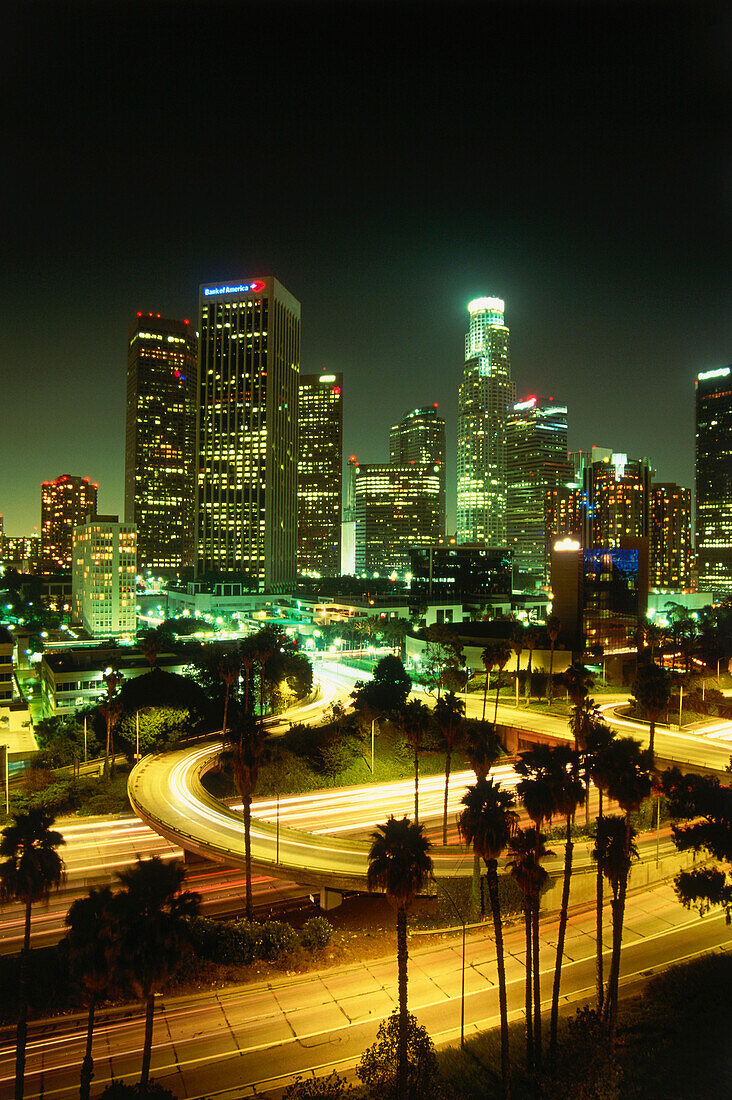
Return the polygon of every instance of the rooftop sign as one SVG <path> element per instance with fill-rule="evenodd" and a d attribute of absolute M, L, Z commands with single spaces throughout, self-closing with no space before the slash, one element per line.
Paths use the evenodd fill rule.
<path fill-rule="evenodd" d="M 697 376 L 697 380 L 701 381 L 713 378 L 728 376 L 730 373 L 730 367 L 726 367 L 699 373 Z"/>
<path fill-rule="evenodd" d="M 221 286 L 203 287 L 203 296 L 206 297 L 237 293 L 259 292 L 264 289 L 265 283 L 260 280 L 253 280 L 252 282 L 243 284 L 231 285 L 226 284 Z"/>

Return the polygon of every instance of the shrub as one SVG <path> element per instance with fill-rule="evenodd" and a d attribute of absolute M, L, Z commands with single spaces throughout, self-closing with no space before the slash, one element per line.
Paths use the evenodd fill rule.
<path fill-rule="evenodd" d="M 378 1095 L 381 1100 L 396 1100 L 399 1026 L 399 1012 L 395 1012 L 380 1024 L 375 1043 L 365 1052 L 357 1069 L 358 1077 L 374 1095 Z M 404 1095 L 411 1100 L 431 1100 L 442 1096 L 443 1090 L 433 1044 L 425 1028 L 418 1024 L 414 1016 L 408 1013 L 407 1055 L 407 1080 Z"/>
<path fill-rule="evenodd" d="M 176 1095 L 170 1090 L 166 1088 L 152 1078 L 149 1078 L 146 1090 L 143 1094 L 139 1082 L 133 1085 L 127 1084 L 120 1080 L 112 1080 L 100 1095 L 99 1100 L 136 1100 L 144 1096 L 151 1100 L 177 1100 Z"/>
<path fill-rule="evenodd" d="M 288 923 L 277 921 L 267 921 L 261 926 L 262 938 L 262 957 L 270 962 L 280 958 L 285 958 L 295 952 L 300 945 L 300 939 L 295 929 Z"/>
<path fill-rule="evenodd" d="M 327 1077 L 302 1080 L 301 1076 L 285 1089 L 282 1100 L 340 1100 L 353 1094 L 353 1088 L 348 1084 L 334 1071 Z"/>
<path fill-rule="evenodd" d="M 330 943 L 333 932 L 333 927 L 326 919 L 320 916 L 316 916 L 305 922 L 301 931 L 301 943 L 304 948 L 314 954 L 320 952 Z"/>

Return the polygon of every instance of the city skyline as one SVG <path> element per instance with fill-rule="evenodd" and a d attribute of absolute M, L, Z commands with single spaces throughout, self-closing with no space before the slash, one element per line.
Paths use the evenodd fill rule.
<path fill-rule="evenodd" d="M 16 107 L 9 122 L 13 165 L 2 184 L 7 216 L 2 365 L 9 446 L 0 500 L 7 535 L 27 534 L 40 523 L 39 485 L 67 470 L 98 481 L 103 511 L 123 510 L 126 325 L 138 310 L 195 321 L 197 285 L 274 273 L 302 304 L 302 372 L 344 373 L 344 450 L 365 463 L 387 461 L 388 426 L 411 408 L 438 403 L 447 425 L 448 529 L 455 526 L 457 396 L 467 301 L 486 294 L 505 299 L 518 398 L 540 391 L 568 405 L 570 450 L 600 444 L 651 458 L 660 479 L 693 488 L 694 383 L 697 373 L 729 365 L 732 334 L 729 301 L 728 79 L 723 49 L 730 23 L 722 5 L 701 2 L 689 21 L 685 4 L 453 4 L 351 4 L 357 32 L 336 18 L 333 4 L 273 5 L 266 10 L 211 3 L 203 20 L 200 5 L 122 4 L 110 11 L 82 3 L 21 10 L 11 33 L 8 74 Z M 267 87 L 269 127 L 244 125 L 261 98 Z M 241 69 L 238 41 L 248 42 L 246 82 L 232 79 Z M 196 41 L 195 72 L 181 62 Z M 380 34 L 381 15 L 388 10 L 390 34 Z M 493 69 L 483 54 L 489 28 Z"/>

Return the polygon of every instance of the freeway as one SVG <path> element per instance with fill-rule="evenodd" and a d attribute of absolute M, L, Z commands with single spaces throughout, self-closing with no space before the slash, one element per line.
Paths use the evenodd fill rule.
<path fill-rule="evenodd" d="M 154 1034 L 152 1074 L 177 1096 L 226 1100 L 279 1093 L 291 1075 L 313 1069 L 321 1073 L 351 1067 L 374 1038 L 378 1024 L 397 1004 L 396 962 L 393 955 L 295 977 L 285 976 L 253 985 L 211 990 L 194 996 L 161 998 Z M 732 950 L 732 931 L 720 913 L 701 918 L 682 909 L 669 884 L 629 897 L 626 911 L 621 986 L 626 993 L 651 974 L 673 963 L 716 949 Z M 420 937 L 412 932 L 409 943 L 409 1006 L 437 1043 L 455 1042 L 459 1038 L 461 969 L 460 936 Z M 65 1100 L 78 1095 L 78 1078 L 87 1018 L 79 1016 L 30 1025 L 25 1095 L 28 1099 Z M 144 1028 L 143 1012 L 136 1007 L 100 1014 L 95 1035 L 95 1092 L 113 1077 L 134 1081 L 139 1075 Z M 467 1036 L 498 1025 L 495 946 L 487 925 L 468 934 L 466 946 L 465 1019 Z M 562 1007 L 593 999 L 595 984 L 594 910 L 590 908 L 571 914 L 563 969 Z M 524 994 L 524 942 L 521 922 L 506 929 L 505 944 L 510 1018 L 521 1019 Z M 550 1002 L 557 921 L 548 918 L 541 926 L 542 998 L 545 1013 Z M 9 1091 L 14 1071 L 14 1038 L 9 1031 L 0 1037 L 0 1095 Z M 610 911 L 605 913 L 605 950 L 610 952 Z M 395 938 L 390 932 L 384 948 L 395 951 Z"/>

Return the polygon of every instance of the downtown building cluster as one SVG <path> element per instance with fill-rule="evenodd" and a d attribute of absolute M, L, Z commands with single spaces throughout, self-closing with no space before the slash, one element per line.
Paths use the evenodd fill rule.
<path fill-rule="evenodd" d="M 692 549 L 690 489 L 656 479 L 650 461 L 602 448 L 570 452 L 568 406 L 552 397 L 517 398 L 503 300 L 485 296 L 470 301 L 458 398 L 455 532 L 447 531 L 446 504 L 448 472 L 444 421 L 435 404 L 409 410 L 390 428 L 388 463 L 348 461 L 343 493 L 343 373 L 300 374 L 300 303 L 275 277 L 201 286 L 197 329 L 189 322 L 139 312 L 128 332 L 124 517 L 97 515 L 97 484 L 67 473 L 42 485 L 41 539 L 11 539 L 0 530 L 2 560 L 31 573 L 73 576 L 58 610 L 69 610 L 93 633 L 134 633 L 135 575 L 149 573 L 169 579 L 186 577 L 192 585 L 235 584 L 239 592 L 293 593 L 299 578 L 388 577 L 410 584 L 417 593 L 462 596 L 551 589 L 555 547 L 617 551 L 638 544 L 647 586 L 673 592 L 698 585 L 715 593 L 732 592 L 732 475 L 730 471 L 732 396 L 729 367 L 700 374 L 697 381 L 697 573 Z"/>

